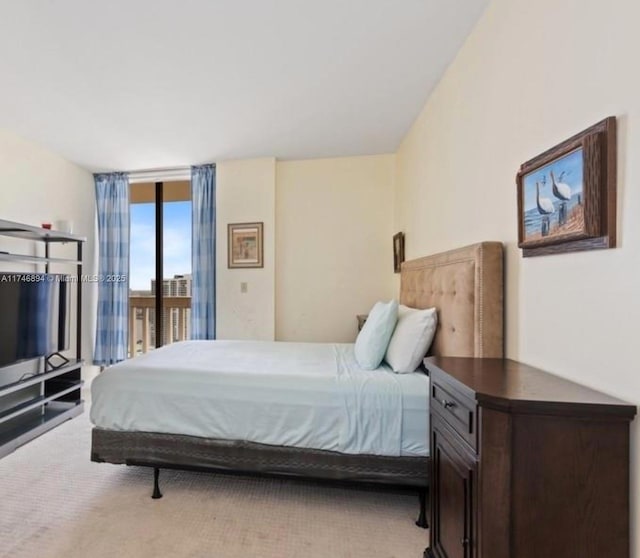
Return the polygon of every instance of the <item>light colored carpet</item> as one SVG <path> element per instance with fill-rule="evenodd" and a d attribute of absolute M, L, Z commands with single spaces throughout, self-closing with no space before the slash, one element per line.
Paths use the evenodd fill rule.
<path fill-rule="evenodd" d="M 161 484 L 165 497 L 157 501 L 150 499 L 152 473 L 151 469 L 90 463 L 90 427 L 87 410 L 83 415 L 40 437 L 0 461 L 0 558 L 103 558 L 159 558 L 163 557 L 218 558 L 328 558 L 420 558 L 427 543 L 427 532 L 413 524 L 417 508 L 417 496 L 330 487 L 300 482 L 249 478 L 197 473 L 161 471 Z"/>

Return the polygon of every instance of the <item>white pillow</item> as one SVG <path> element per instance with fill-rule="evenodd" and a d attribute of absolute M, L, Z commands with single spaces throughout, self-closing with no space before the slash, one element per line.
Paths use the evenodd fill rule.
<path fill-rule="evenodd" d="M 437 325 L 437 312 L 435 308 L 420 310 L 401 305 L 399 305 L 399 318 L 386 352 L 385 359 L 395 373 L 411 373 L 417 369 L 428 350 L 433 340 Z"/>
<path fill-rule="evenodd" d="M 366 370 L 373 370 L 379 367 L 384 358 L 391 337 L 398 318 L 398 304 L 395 300 L 387 303 L 379 302 L 374 305 L 368 316 L 366 321 L 357 337 L 355 345 L 355 357 L 360 367 Z"/>

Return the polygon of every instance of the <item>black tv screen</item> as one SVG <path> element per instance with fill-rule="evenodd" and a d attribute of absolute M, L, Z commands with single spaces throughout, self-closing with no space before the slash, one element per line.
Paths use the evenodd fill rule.
<path fill-rule="evenodd" d="M 64 275 L 35 273 L 25 274 L 7 272 L 0 274 L 0 368 L 23 360 L 46 356 L 68 348 L 69 342 L 69 285 Z"/>

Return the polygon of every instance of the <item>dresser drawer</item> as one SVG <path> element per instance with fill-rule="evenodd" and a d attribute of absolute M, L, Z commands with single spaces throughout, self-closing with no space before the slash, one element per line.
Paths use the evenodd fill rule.
<path fill-rule="evenodd" d="M 431 390 L 431 410 L 446 421 L 474 450 L 477 448 L 477 411 L 475 401 L 472 401 L 462 395 L 457 393 L 448 385 L 439 383 L 436 378 L 432 377 Z"/>

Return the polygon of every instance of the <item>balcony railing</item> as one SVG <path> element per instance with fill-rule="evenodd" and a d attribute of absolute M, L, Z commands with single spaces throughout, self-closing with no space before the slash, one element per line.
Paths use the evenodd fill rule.
<path fill-rule="evenodd" d="M 129 357 L 136 356 L 147 352 L 156 346 L 156 337 L 155 296 L 130 296 L 129 301 Z M 162 333 L 164 345 L 179 341 L 190 339 L 190 317 L 191 297 L 185 296 L 164 296 L 163 300 Z"/>

